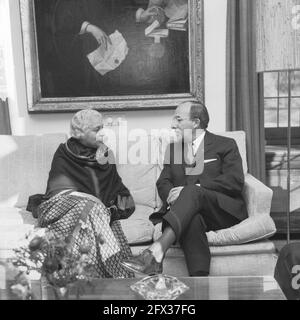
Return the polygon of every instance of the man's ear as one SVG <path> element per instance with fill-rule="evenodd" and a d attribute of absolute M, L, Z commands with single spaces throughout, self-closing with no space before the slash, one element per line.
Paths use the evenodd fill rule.
<path fill-rule="evenodd" d="M 193 121 L 193 125 L 194 129 L 199 129 L 201 124 L 200 121 L 200 119 L 194 119 Z"/>

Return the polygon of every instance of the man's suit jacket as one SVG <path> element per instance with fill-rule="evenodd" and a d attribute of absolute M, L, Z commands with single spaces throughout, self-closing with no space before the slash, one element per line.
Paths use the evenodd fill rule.
<path fill-rule="evenodd" d="M 163 202 L 163 206 L 159 212 L 162 214 L 166 213 L 168 205 L 166 201 L 168 197 L 170 190 L 175 187 L 200 184 L 202 188 L 214 191 L 216 194 L 218 203 L 220 208 L 234 216 L 240 220 L 244 220 L 247 216 L 247 210 L 242 196 L 242 192 L 244 184 L 244 176 L 241 157 L 235 140 L 230 138 L 219 136 L 206 131 L 204 139 L 197 152 L 195 159 L 200 161 L 200 166 L 204 162 L 203 173 L 194 175 L 190 170 L 193 170 L 193 166 L 187 164 L 184 156 L 184 152 L 179 153 L 182 149 L 182 143 L 174 143 L 170 144 L 167 150 L 164 163 L 164 167 L 157 182 L 158 193 Z M 191 175 L 186 174 L 191 172 Z"/>

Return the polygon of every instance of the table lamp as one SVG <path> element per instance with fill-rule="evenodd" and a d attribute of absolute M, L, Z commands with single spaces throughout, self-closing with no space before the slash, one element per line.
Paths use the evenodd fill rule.
<path fill-rule="evenodd" d="M 291 145 L 291 72 L 300 69 L 300 0 L 256 0 L 256 44 L 257 72 L 276 71 L 288 71 L 288 116 L 287 139 L 287 206 L 286 210 L 287 220 L 287 242 L 290 243 L 290 202 L 291 180 L 290 167 Z"/>

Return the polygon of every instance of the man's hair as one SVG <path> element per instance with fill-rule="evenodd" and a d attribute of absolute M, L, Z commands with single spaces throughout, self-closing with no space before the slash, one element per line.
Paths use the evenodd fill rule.
<path fill-rule="evenodd" d="M 87 108 L 89 109 L 82 110 L 76 113 L 73 117 L 70 124 L 70 133 L 72 137 L 79 139 L 83 135 L 85 131 L 95 124 L 98 121 L 102 119 L 102 117 L 101 113 L 91 108 Z"/>
<path fill-rule="evenodd" d="M 199 119 L 200 121 L 200 129 L 207 129 L 209 121 L 209 115 L 206 106 L 200 102 L 189 102 L 191 106 L 190 111 L 190 119 L 192 120 Z"/>

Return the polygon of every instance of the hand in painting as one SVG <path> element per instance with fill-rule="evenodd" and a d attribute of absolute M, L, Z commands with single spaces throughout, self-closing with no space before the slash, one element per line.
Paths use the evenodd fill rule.
<path fill-rule="evenodd" d="M 86 32 L 91 33 L 98 43 L 99 45 L 104 46 L 105 50 L 107 50 L 108 44 L 112 44 L 110 39 L 109 37 L 103 30 L 96 26 L 89 23 L 86 29 Z"/>
<path fill-rule="evenodd" d="M 136 21 L 139 22 L 145 22 L 149 24 L 153 23 L 156 19 L 161 25 L 165 20 L 165 16 L 164 11 L 161 7 L 151 7 L 145 10 L 141 8 L 137 10 L 136 15 Z"/>

